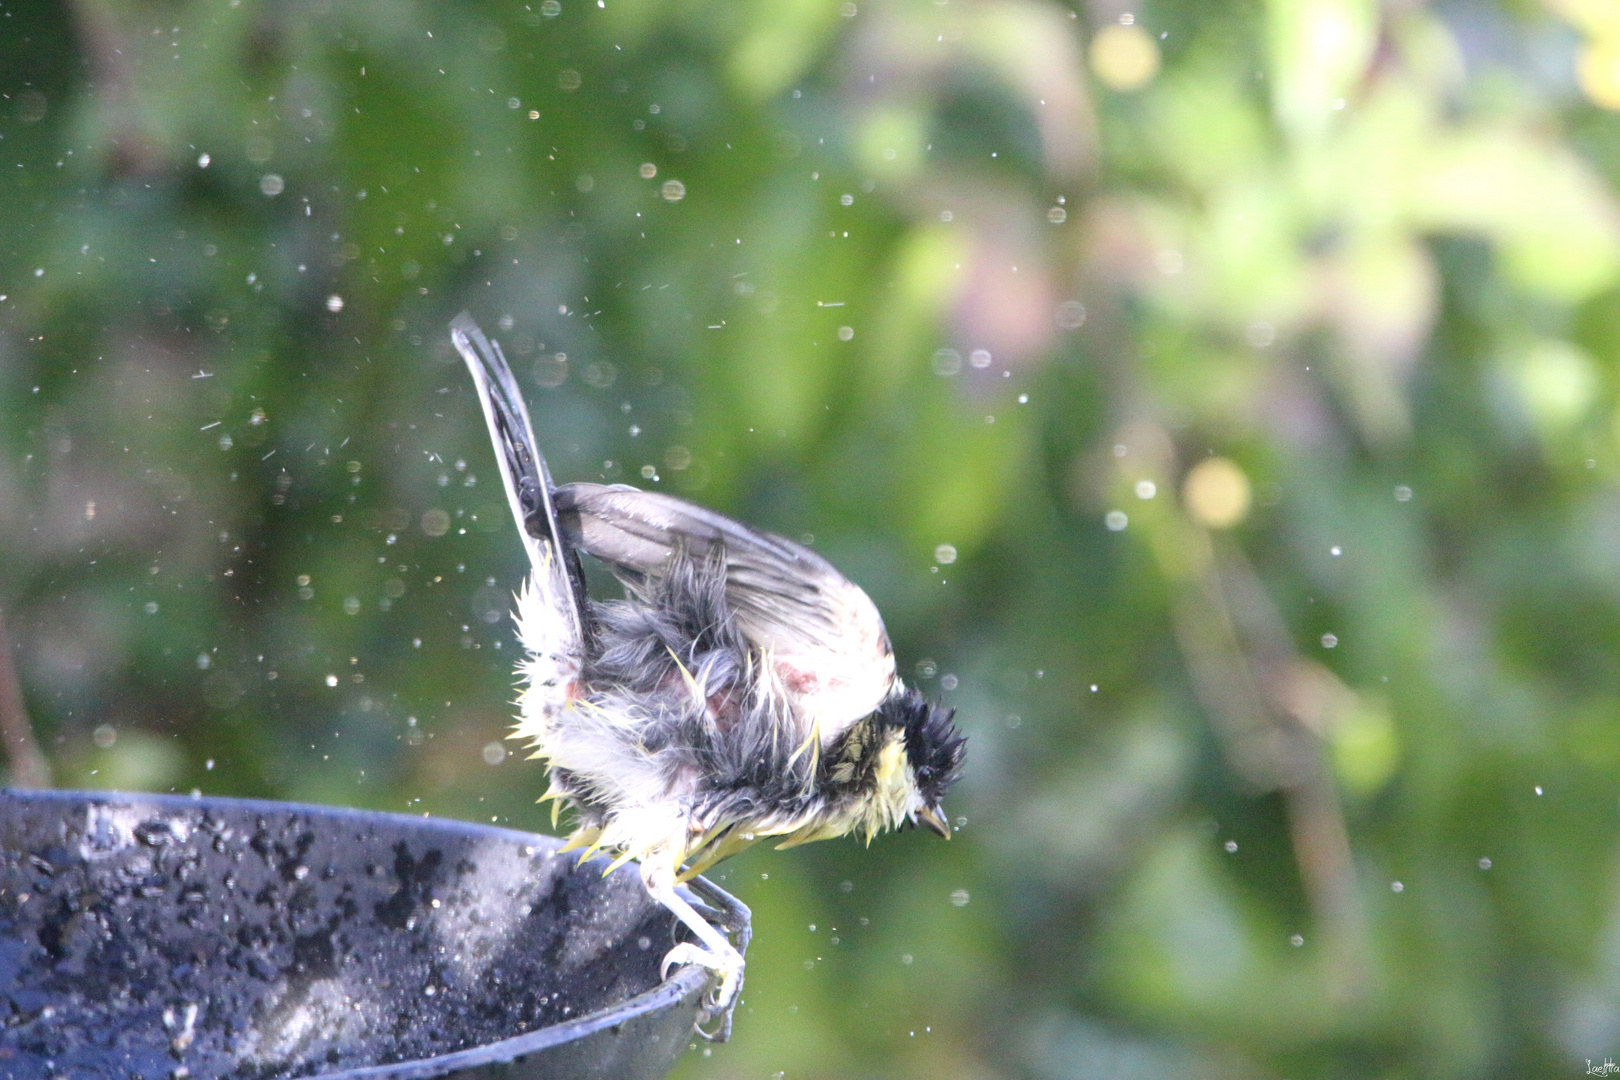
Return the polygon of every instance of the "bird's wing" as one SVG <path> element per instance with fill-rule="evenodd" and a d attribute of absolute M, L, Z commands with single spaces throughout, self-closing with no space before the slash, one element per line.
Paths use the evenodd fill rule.
<path fill-rule="evenodd" d="M 581 550 L 606 562 L 632 588 L 661 577 L 678 547 L 700 556 L 718 547 L 724 550 L 727 572 L 726 596 L 745 638 L 758 649 L 796 705 L 795 714 L 826 743 L 851 723 L 875 710 L 895 683 L 894 657 L 880 616 L 869 597 L 818 554 L 786 538 L 756 529 L 679 498 L 620 485 L 570 484 L 555 489 L 555 502 L 565 536 Z"/>
<path fill-rule="evenodd" d="M 497 343 L 490 341 L 465 311 L 450 322 L 451 339 L 468 366 L 478 392 L 513 515 L 530 558 L 532 574 L 519 603 L 520 634 L 531 657 L 525 668 L 531 684 L 524 696 L 525 718 L 520 728 L 536 727 L 530 734 L 540 736 L 539 726 L 563 707 L 582 667 L 584 646 L 584 592 L 575 557 L 558 525 L 549 470 L 539 451 L 521 391 Z"/>

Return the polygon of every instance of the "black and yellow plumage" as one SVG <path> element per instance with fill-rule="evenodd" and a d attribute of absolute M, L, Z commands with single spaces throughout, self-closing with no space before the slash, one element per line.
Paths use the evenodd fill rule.
<path fill-rule="evenodd" d="M 553 806 L 568 804 L 579 817 L 570 845 L 639 861 L 646 888 L 698 936 L 668 953 L 664 964 L 700 962 L 721 976 L 709 1009 L 728 1020 L 742 981 L 743 957 L 681 894 L 676 886 L 755 842 L 770 839 L 785 847 L 855 832 L 868 840 L 884 829 L 918 821 L 949 837 L 940 799 L 960 773 L 965 744 L 950 715 L 901 683 L 880 615 L 866 594 L 810 549 L 673 497 L 620 485 L 552 484 L 515 380 L 497 346 L 464 313 L 451 324 L 452 339 L 473 374 L 532 570 L 517 599 L 523 685 L 515 734 L 549 765 Z M 625 600 L 588 599 L 577 563 L 581 551 L 604 562 L 627 588 Z"/>

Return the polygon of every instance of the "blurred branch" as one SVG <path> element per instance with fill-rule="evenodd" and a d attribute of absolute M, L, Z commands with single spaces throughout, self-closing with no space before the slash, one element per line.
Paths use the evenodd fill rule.
<path fill-rule="evenodd" d="M 1284 622 L 1250 563 L 1237 547 L 1211 539 L 1218 552 L 1215 562 L 1219 583 L 1232 609 L 1240 640 L 1266 691 L 1272 716 L 1294 734 L 1301 755 L 1293 762 L 1294 772 L 1279 785 L 1286 801 L 1296 856 L 1313 909 L 1328 939 L 1327 950 L 1333 969 L 1333 990 L 1348 997 L 1364 987 L 1370 952 L 1366 920 L 1356 886 L 1354 864 L 1338 790 L 1327 759 L 1325 742 L 1333 724 L 1355 704 L 1355 694 L 1327 667 L 1298 655 Z"/>
<path fill-rule="evenodd" d="M 1173 627 L 1196 694 L 1211 719 L 1233 771 L 1258 791 L 1280 790 L 1286 803 L 1296 858 L 1317 925 L 1322 929 L 1332 995 L 1342 999 L 1357 996 L 1366 988 L 1370 958 L 1367 927 L 1356 884 L 1353 858 L 1335 781 L 1330 770 L 1323 738 L 1333 719 L 1354 695 L 1327 668 L 1301 658 L 1258 577 L 1239 549 L 1221 542 L 1167 498 L 1143 504 L 1150 511 L 1142 517 L 1157 564 L 1170 585 Z M 1171 443 L 1165 432 L 1156 429 L 1134 432 L 1133 445 L 1159 448 L 1154 467 L 1161 485 L 1174 474 Z"/>
<path fill-rule="evenodd" d="M 5 628 L 4 612 L 0 609 L 0 738 L 4 743 L 11 766 L 10 784 L 22 788 L 47 788 L 51 786 L 49 766 L 34 737 L 16 670 L 13 652 Z"/>
<path fill-rule="evenodd" d="M 136 75 L 140 44 L 119 25 L 118 6 L 102 0 L 79 0 L 71 5 L 84 53 L 89 63 L 101 134 L 107 145 L 108 162 L 112 172 L 119 176 L 148 175 L 162 165 L 161 155 L 143 121 Z"/>

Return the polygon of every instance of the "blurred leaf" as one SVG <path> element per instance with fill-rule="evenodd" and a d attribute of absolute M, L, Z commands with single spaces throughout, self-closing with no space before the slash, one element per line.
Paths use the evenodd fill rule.
<path fill-rule="evenodd" d="M 1543 339 L 1528 346 L 1512 362 L 1513 370 L 1523 402 L 1532 420 L 1545 436 L 1556 439 L 1585 414 L 1592 404 L 1597 388 L 1597 374 L 1591 358 L 1578 348 L 1565 341 Z"/>
<path fill-rule="evenodd" d="M 1386 703 L 1376 696 L 1362 695 L 1356 698 L 1354 706 L 1337 718 L 1331 731 L 1335 767 L 1341 783 L 1352 794 L 1364 798 L 1376 794 L 1392 777 L 1399 762 L 1399 744 L 1394 723 Z"/>
<path fill-rule="evenodd" d="M 1320 138 L 1328 129 L 1361 78 L 1373 54 L 1379 30 L 1379 7 L 1368 0 L 1270 0 L 1267 6 L 1267 31 L 1270 50 L 1273 108 L 1283 128 L 1296 138 L 1308 141 Z"/>
<path fill-rule="evenodd" d="M 1613 196 L 1584 163 L 1561 147 L 1508 129 L 1462 131 L 1437 140 L 1428 148 L 1426 168 L 1414 172 L 1410 210 L 1415 225 L 1434 232 L 1476 232 L 1500 244 L 1504 273 L 1515 283 L 1537 295 L 1565 303 L 1577 302 L 1612 284 L 1620 264 L 1620 223 Z"/>
<path fill-rule="evenodd" d="M 1132 957 L 1130 965 L 1109 964 L 1111 977 L 1121 981 L 1115 989 L 1134 1010 L 1161 1016 L 1180 1012 L 1183 1024 L 1215 1020 L 1250 1002 L 1242 988 L 1259 986 L 1262 962 L 1240 909 L 1212 867 L 1208 841 L 1187 830 L 1164 837 L 1143 856 L 1106 931 L 1101 947 L 1106 951 L 1122 951 Z"/>
<path fill-rule="evenodd" d="M 749 24 L 733 49 L 728 66 L 732 81 L 744 95 L 757 99 L 767 98 L 790 85 L 804 74 L 820 50 L 839 27 L 839 4 L 825 0 L 754 0 L 750 5 Z"/>
<path fill-rule="evenodd" d="M 1017 476 L 1029 453 L 1027 411 L 988 403 L 950 401 L 951 386 L 940 386 L 918 396 L 924 407 L 899 450 L 897 499 L 908 529 L 911 550 L 931 553 L 940 542 L 952 543 L 962 553 L 972 553 L 994 533 L 999 517 L 1022 489 Z"/>

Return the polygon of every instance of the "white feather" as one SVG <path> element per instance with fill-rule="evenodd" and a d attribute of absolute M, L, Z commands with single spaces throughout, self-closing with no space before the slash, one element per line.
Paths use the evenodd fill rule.
<path fill-rule="evenodd" d="M 544 756 L 552 756 L 549 737 L 556 722 L 576 692 L 582 664 L 583 648 L 577 624 L 568 614 L 573 608 L 566 575 L 554 571 L 550 545 L 542 545 L 536 557 L 537 563 L 518 596 L 514 617 L 521 643 L 528 655 L 519 662 L 518 670 L 523 686 L 518 702 L 520 712 L 512 737 L 525 739 Z"/>

